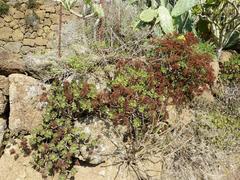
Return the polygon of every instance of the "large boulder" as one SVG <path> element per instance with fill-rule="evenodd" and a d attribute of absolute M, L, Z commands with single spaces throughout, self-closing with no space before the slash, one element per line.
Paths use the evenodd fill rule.
<path fill-rule="evenodd" d="M 12 73 L 22 73 L 26 72 L 25 65 L 23 61 L 19 56 L 15 54 L 11 54 L 6 51 L 0 50 L 0 74 L 4 75 L 8 75 Z"/>
<path fill-rule="evenodd" d="M 97 118 L 93 118 L 93 120 L 89 120 L 89 118 L 86 122 L 82 122 L 76 121 L 75 123 L 75 127 L 81 128 L 86 135 L 93 139 L 97 139 L 98 141 L 98 146 L 99 147 L 95 148 L 91 153 L 86 146 L 82 146 L 81 150 L 81 157 L 77 157 L 83 161 L 87 161 L 89 164 L 96 165 L 100 164 L 106 161 L 108 158 L 107 154 L 112 154 L 115 150 L 116 148 L 112 142 L 113 141 L 117 144 L 119 143 L 119 139 L 118 139 L 112 134 L 111 133 L 111 142 L 110 140 L 106 137 L 107 131 L 106 133 L 107 128 L 107 124 Z M 87 122 L 90 121 L 92 122 Z"/>
<path fill-rule="evenodd" d="M 41 102 L 41 98 L 44 93 L 46 93 L 48 86 L 33 78 L 22 74 L 11 74 L 9 77 L 9 84 L 10 82 L 9 91 L 10 111 L 9 124 L 9 128 L 14 131 L 18 131 L 25 130 L 30 132 L 37 126 L 42 122 L 42 116 L 46 102 Z"/>
<path fill-rule="evenodd" d="M 59 70 L 60 68 L 59 61 L 56 60 L 56 52 L 54 51 L 49 52 L 49 53 L 37 55 L 31 54 L 22 57 L 16 54 L 10 54 L 9 52 L 0 49 L 0 74 L 8 76 L 9 75 L 15 73 L 28 74 L 33 77 L 38 79 L 45 80 L 51 79 L 52 75 L 53 75 L 52 71 L 55 70 Z"/>

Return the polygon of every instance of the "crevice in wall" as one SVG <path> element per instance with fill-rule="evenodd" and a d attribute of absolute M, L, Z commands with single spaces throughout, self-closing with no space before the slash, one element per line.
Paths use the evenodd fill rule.
<path fill-rule="evenodd" d="M 16 68 L 15 70 L 13 69 L 12 69 L 8 71 L 9 70 L 0 69 L 0 75 L 8 77 L 6 76 L 8 76 L 12 74 L 18 73 L 19 74 L 25 74 L 25 72 L 21 71 L 20 70 Z"/>
<path fill-rule="evenodd" d="M 9 96 L 6 96 L 7 100 L 7 104 L 6 105 L 5 110 L 2 116 L 3 116 L 3 118 L 7 121 L 6 125 L 7 123 L 7 130 L 9 126 L 9 121 L 10 111 L 10 107 Z"/>
<path fill-rule="evenodd" d="M 0 146 L 0 159 L 3 154 L 6 146 L 6 144 L 4 142 L 5 140 L 6 142 L 7 135 L 9 131 L 8 132 L 9 126 L 9 121 L 10 111 L 10 107 L 9 96 L 6 96 L 7 100 L 7 102 L 4 113 L 0 116 L 5 120 L 6 120 L 6 127 L 3 137 L 3 142 L 1 142 L 0 143 L 1 143 Z"/>

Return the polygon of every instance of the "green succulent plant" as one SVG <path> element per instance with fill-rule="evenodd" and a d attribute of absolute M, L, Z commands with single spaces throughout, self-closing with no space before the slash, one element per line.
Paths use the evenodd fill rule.
<path fill-rule="evenodd" d="M 169 33 L 173 33 L 175 31 L 182 33 L 187 31 L 191 31 L 193 28 L 193 22 L 192 15 L 190 10 L 196 5 L 200 2 L 197 0 L 186 0 L 170 1 L 166 0 L 156 1 L 154 0 L 151 4 L 151 6 L 143 10 L 140 15 L 140 19 L 136 25 L 136 27 L 140 26 L 142 24 L 150 24 L 154 29 L 157 34 L 161 36 L 161 35 Z"/>
<path fill-rule="evenodd" d="M 102 5 L 100 5 L 96 3 L 91 0 L 84 0 L 84 2 L 85 4 L 90 6 L 93 12 L 92 14 L 88 15 L 81 14 L 73 10 L 73 8 L 77 2 L 79 0 L 55 0 L 61 3 L 65 9 L 72 13 L 73 14 L 79 17 L 80 18 L 86 18 L 92 16 L 96 14 L 98 17 L 102 17 L 104 16 L 104 12 L 101 6 Z"/>
<path fill-rule="evenodd" d="M 236 55 L 234 55 L 230 60 L 226 62 L 220 63 L 220 68 L 221 68 L 220 72 L 221 72 L 220 76 L 222 80 L 227 81 L 236 81 L 240 82 L 240 55 L 238 54 Z"/>
<path fill-rule="evenodd" d="M 60 175 L 59 179 L 66 179 L 73 176 L 76 172 L 74 166 L 81 154 L 80 148 L 85 145 L 89 151 L 93 150 L 97 145 L 96 140 L 92 140 L 89 134 L 84 133 L 82 129 L 78 127 L 75 127 L 74 121 L 79 120 L 87 113 L 91 114 L 93 110 L 91 100 L 95 98 L 96 94 L 95 88 L 93 86 L 86 84 L 74 82 L 70 83 L 65 82 L 64 84 L 58 82 L 53 85 L 49 95 L 45 99 L 47 98 L 48 104 L 43 121 L 42 125 L 35 129 L 35 130 L 31 135 L 30 142 L 32 153 L 32 163 L 34 168 L 42 173 L 44 177 L 53 175 L 58 172 Z M 26 146 L 26 142 L 23 142 L 22 145 L 27 153 L 30 149 Z"/>
<path fill-rule="evenodd" d="M 240 5 L 239 0 L 208 0 L 206 1 L 201 1 L 203 2 L 199 5 L 200 11 L 198 14 L 202 21 L 203 22 L 198 25 L 204 27 L 205 26 L 206 28 L 210 27 L 209 31 L 210 31 L 211 35 L 211 39 L 215 44 L 217 49 L 218 55 L 218 57 L 220 57 L 222 50 L 226 48 L 229 48 L 240 42 L 240 21 L 239 23 L 240 15 Z"/>

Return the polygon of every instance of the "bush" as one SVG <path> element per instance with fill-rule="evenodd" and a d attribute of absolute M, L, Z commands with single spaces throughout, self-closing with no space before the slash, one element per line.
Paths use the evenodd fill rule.
<path fill-rule="evenodd" d="M 5 2 L 0 0 L 0 16 L 7 14 L 9 10 L 9 5 L 5 3 Z"/>
<path fill-rule="evenodd" d="M 198 40 L 192 33 L 188 33 L 184 36 L 173 35 L 162 39 L 155 39 L 151 42 L 153 46 L 151 60 L 155 68 L 158 72 L 160 67 L 162 76 L 164 76 L 167 83 L 167 87 L 163 87 L 168 89 L 167 95 L 173 99 L 177 103 L 181 103 L 187 100 L 192 99 L 195 95 L 199 95 L 206 89 L 213 84 L 215 78 L 213 73 L 213 69 L 211 66 L 212 58 L 209 53 L 204 53 L 198 52 L 193 48 L 198 44 Z"/>
<path fill-rule="evenodd" d="M 166 106 L 170 104 L 175 104 L 180 105 L 189 102 L 194 96 L 199 95 L 213 84 L 215 78 L 213 72 L 211 65 L 212 59 L 211 55 L 207 53 L 201 53 L 195 50 L 194 46 L 198 44 L 198 40 L 193 34 L 189 33 L 184 36 L 172 35 L 162 39 L 154 39 L 151 41 L 152 49 L 148 52 L 149 58 L 145 61 L 128 59 L 122 60 L 117 63 L 117 68 L 115 78 L 108 84 L 111 91 L 107 91 L 100 94 L 94 104 L 95 107 L 101 107 L 102 114 L 104 114 L 116 124 L 120 124 L 127 125 L 131 133 L 138 133 L 140 128 L 143 134 L 146 131 L 149 125 L 157 124 L 156 122 L 165 120 L 167 117 Z"/>
<path fill-rule="evenodd" d="M 163 119 L 166 114 L 164 110 L 164 102 L 166 101 L 166 97 L 155 88 L 154 84 L 149 83 L 150 79 L 155 77 L 151 74 L 153 70 L 149 69 L 145 66 L 143 62 L 135 61 L 122 61 L 117 64 L 118 68 L 114 80 L 109 83 L 109 87 L 111 91 L 102 92 L 98 96 L 93 105 L 99 109 L 108 119 L 112 120 L 115 125 L 121 124 L 127 126 L 131 136 L 136 136 L 131 138 L 137 138 L 142 135 L 147 131 L 149 125 L 151 125 Z M 164 87 L 164 84 L 160 85 Z"/>
<path fill-rule="evenodd" d="M 31 147 L 33 151 L 33 158 L 32 162 L 35 169 L 41 172 L 43 176 L 52 175 L 58 172 L 63 179 L 73 176 L 75 172 L 73 167 L 81 155 L 80 148 L 83 146 L 87 146 L 87 150 L 90 151 L 95 147 L 95 141 L 91 141 L 90 137 L 84 133 L 81 129 L 74 126 L 74 121 L 78 120 L 86 114 L 90 114 L 93 110 L 90 103 L 91 99 L 95 97 L 95 90 L 93 85 L 74 82 L 72 83 L 64 82 L 63 84 L 58 82 L 52 88 L 50 96 L 45 95 L 40 99 L 47 100 L 49 104 L 42 125 L 36 129 L 30 140 Z"/>

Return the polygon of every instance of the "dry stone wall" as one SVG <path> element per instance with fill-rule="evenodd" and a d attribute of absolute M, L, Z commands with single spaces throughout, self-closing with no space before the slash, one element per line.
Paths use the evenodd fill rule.
<path fill-rule="evenodd" d="M 9 12 L 5 15 L 0 16 L 0 50 L 2 49 L 7 51 L 10 53 L 24 55 L 31 53 L 43 53 L 49 50 L 57 48 L 57 36 L 59 20 L 59 5 L 53 1 L 47 0 L 37 0 L 35 8 L 29 8 L 29 0 L 10 0 L 6 3 L 9 5 Z M 71 18 L 69 14 L 64 10 L 63 19 L 63 23 L 67 21 Z"/>

